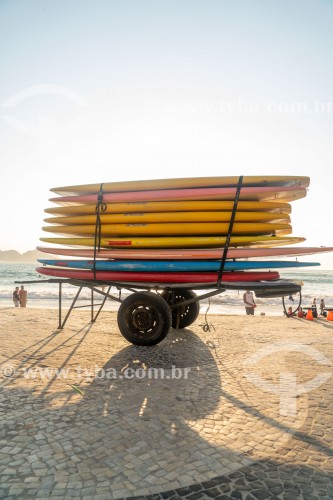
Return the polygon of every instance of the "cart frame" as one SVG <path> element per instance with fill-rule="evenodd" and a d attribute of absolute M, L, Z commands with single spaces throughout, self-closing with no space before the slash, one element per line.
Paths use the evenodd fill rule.
<path fill-rule="evenodd" d="M 282 297 L 284 313 L 288 316 L 284 298 L 288 296 L 299 295 L 295 311 L 299 309 L 302 300 L 300 283 L 288 280 L 277 280 L 270 282 L 241 282 L 231 283 L 221 282 L 218 287 L 216 282 L 201 284 L 147 283 L 130 282 L 90 281 L 71 279 L 50 278 L 45 280 L 24 281 L 19 283 L 27 284 L 48 283 L 58 284 L 58 329 L 62 330 L 65 326 L 73 309 L 90 307 L 91 317 L 91 324 L 96 321 L 108 299 L 120 303 L 117 318 L 118 326 L 121 333 L 132 344 L 149 346 L 157 344 L 166 337 L 171 327 L 178 329 L 185 328 L 194 322 L 199 314 L 199 301 L 223 293 L 228 290 L 254 290 L 258 297 Z M 66 314 L 63 319 L 63 283 L 78 288 Z M 88 288 L 91 292 L 89 304 L 76 305 L 83 288 Z M 121 296 L 122 289 L 131 293 L 124 300 Z M 103 297 L 101 302 L 95 303 L 96 294 Z M 113 286 L 118 290 L 118 296 L 110 292 Z M 193 290 L 204 290 L 202 294 L 196 295 Z"/>

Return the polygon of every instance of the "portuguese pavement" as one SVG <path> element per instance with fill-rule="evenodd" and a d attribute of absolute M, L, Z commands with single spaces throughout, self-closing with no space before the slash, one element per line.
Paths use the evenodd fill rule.
<path fill-rule="evenodd" d="M 131 346 L 118 332 L 115 313 L 103 313 L 98 321 L 91 326 L 85 313 L 75 311 L 64 331 L 55 330 L 57 319 L 55 311 L 39 316 L 32 309 L 3 314 L 1 322 L 0 465 L 0 499 L 70 499 L 74 498 L 100 500 L 127 498 L 172 499 L 183 498 L 194 500 L 205 498 L 233 499 L 333 499 L 333 325 L 323 319 L 308 323 L 304 320 L 282 318 L 210 317 L 211 323 L 205 324 L 202 316 L 189 328 L 179 331 L 172 330 L 162 344 L 149 348 Z"/>

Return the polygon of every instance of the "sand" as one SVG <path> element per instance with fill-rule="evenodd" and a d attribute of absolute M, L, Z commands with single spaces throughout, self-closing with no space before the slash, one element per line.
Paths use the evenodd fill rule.
<path fill-rule="evenodd" d="M 202 314 L 191 327 L 180 331 L 172 330 L 162 344 L 149 348 L 131 346 L 119 333 L 115 312 L 102 312 L 96 323 L 91 324 L 89 311 L 74 310 L 64 330 L 58 330 L 57 310 L 47 309 L 21 309 L 7 308 L 0 311 L 1 423 L 6 432 L 0 441 L 6 469 L 2 471 L 4 495 L 11 491 L 28 499 L 49 484 L 49 492 L 68 488 L 68 483 L 77 481 L 76 489 L 92 488 L 94 494 L 108 494 L 113 498 L 161 492 L 207 481 L 222 474 L 229 474 L 257 463 L 287 464 L 293 471 L 320 471 L 324 478 L 332 476 L 333 419 L 332 415 L 333 323 L 323 318 L 312 321 L 296 318 L 257 316 L 208 315 L 206 327 Z M 7 453 L 16 448 L 14 456 Z M 149 373 L 152 368 L 162 370 Z"/>

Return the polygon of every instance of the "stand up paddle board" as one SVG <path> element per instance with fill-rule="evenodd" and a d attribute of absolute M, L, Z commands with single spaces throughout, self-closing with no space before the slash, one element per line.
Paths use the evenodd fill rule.
<path fill-rule="evenodd" d="M 119 238 L 115 237 L 109 238 L 101 238 L 100 243 L 100 248 L 163 248 L 198 248 L 209 247 L 211 248 L 223 246 L 226 242 L 226 237 L 222 236 L 199 236 L 185 237 L 187 236 L 173 237 L 143 237 L 139 238 L 125 237 Z M 299 243 L 305 241 L 305 238 L 288 236 L 290 237 L 265 235 L 259 236 L 253 235 L 251 236 L 232 236 L 230 240 L 230 246 L 247 246 L 251 245 L 265 247 L 280 246 Z M 87 246 L 94 247 L 96 243 L 95 238 L 73 237 L 43 237 L 39 239 L 45 243 L 75 246 Z"/>
<path fill-rule="evenodd" d="M 211 211 L 195 212 L 186 211 L 182 212 L 150 212 L 124 213 L 104 214 L 104 212 L 99 217 L 101 224 L 128 223 L 149 223 L 196 222 L 230 222 L 232 212 L 228 211 L 221 212 Z M 290 217 L 288 214 L 267 212 L 236 212 L 235 219 L 236 222 L 277 222 L 290 223 Z M 96 214 L 94 215 L 87 215 L 45 218 L 44 220 L 46 223 L 63 225 L 83 225 L 96 224 Z"/>
<path fill-rule="evenodd" d="M 201 259 L 221 259 L 225 248 L 197 249 L 132 249 L 123 248 L 118 250 L 110 249 L 102 249 L 96 252 L 95 258 L 110 259 L 126 259 L 147 260 L 151 259 L 158 260 L 164 260 L 173 259 L 177 260 L 188 259 L 192 259 L 196 260 Z M 282 257 L 308 255 L 333 251 L 333 247 L 302 247 L 296 248 L 284 247 L 262 248 L 250 248 L 245 247 L 241 248 L 228 248 L 227 258 L 276 257 Z M 86 248 L 66 248 L 46 247 L 38 246 L 37 250 L 46 254 L 73 257 L 82 257 L 88 259 L 94 258 L 94 250 Z"/>
<path fill-rule="evenodd" d="M 98 183 L 92 184 L 57 187 L 50 190 L 58 194 L 69 194 L 94 193 L 99 192 L 102 188 L 104 192 L 138 191 L 156 189 L 174 189 L 200 187 L 227 186 L 237 186 L 239 181 L 239 176 L 217 176 L 213 177 L 197 177 L 181 178 L 159 179 L 129 181 Z M 305 176 L 243 176 L 242 183 L 243 186 L 275 186 L 296 187 L 305 188 L 309 186 L 310 178 Z"/>
<path fill-rule="evenodd" d="M 100 260 L 93 261 L 91 260 L 64 260 L 42 259 L 37 260 L 44 265 L 69 268 L 105 271 L 161 272 L 202 272 L 219 271 L 221 266 L 221 261 L 190 260 L 170 261 L 163 260 L 149 261 L 124 260 L 120 261 Z M 319 266 L 321 263 L 309 262 L 287 261 L 270 261 L 226 261 L 224 267 L 224 271 L 237 271 L 263 269 L 292 268 Z"/>
<path fill-rule="evenodd" d="M 102 200 L 104 203 L 146 201 L 191 200 L 234 200 L 236 195 L 237 189 L 233 187 L 203 187 L 201 188 L 179 189 L 160 189 L 145 191 L 103 192 Z M 279 201 L 288 202 L 302 198 L 306 196 L 307 192 L 305 188 L 296 189 L 293 187 L 262 186 L 264 187 L 242 187 L 240 194 L 240 200 L 257 201 Z M 59 204 L 85 204 L 98 203 L 100 197 L 98 193 L 93 194 L 84 194 L 73 196 L 67 196 L 52 198 L 49 201 Z"/>
<path fill-rule="evenodd" d="M 197 223 L 173 223 L 167 223 L 107 224 L 102 224 L 100 230 L 101 237 L 118 236 L 143 236 L 168 235 L 172 236 L 177 235 L 224 235 L 228 234 L 229 228 L 229 223 L 213 223 L 215 222 Z M 233 224 L 232 235 L 248 235 L 252 234 L 257 235 L 273 234 L 286 235 L 291 234 L 291 226 L 287 223 L 245 223 L 237 222 Z M 95 224 L 83 224 L 81 225 L 57 226 L 44 226 L 43 230 L 47 232 L 62 234 L 85 236 L 93 235 L 97 232 Z"/>
<path fill-rule="evenodd" d="M 225 201 L 213 200 L 211 201 L 172 201 L 148 202 L 108 203 L 103 204 L 103 214 L 114 213 L 159 212 L 196 211 L 232 211 L 234 203 L 233 201 Z M 258 211 L 291 214 L 291 207 L 290 203 L 278 202 L 239 201 L 237 207 L 237 213 L 241 211 Z M 45 213 L 56 215 L 96 215 L 96 203 L 83 205 L 73 205 L 57 206 L 45 209 Z"/>
<path fill-rule="evenodd" d="M 211 283 L 216 283 L 218 279 L 218 272 L 203 273 L 187 272 L 189 273 L 173 272 L 161 272 L 157 273 L 141 272 L 133 272 L 129 271 L 121 272 L 95 271 L 71 269 L 67 269 L 43 267 L 37 267 L 36 270 L 39 274 L 61 278 L 67 278 L 81 280 L 113 282 L 175 283 L 194 283 L 198 284 Z M 223 282 L 269 281 L 274 280 L 279 278 L 279 273 L 274 271 L 259 271 L 257 272 L 231 272 L 223 273 Z"/>

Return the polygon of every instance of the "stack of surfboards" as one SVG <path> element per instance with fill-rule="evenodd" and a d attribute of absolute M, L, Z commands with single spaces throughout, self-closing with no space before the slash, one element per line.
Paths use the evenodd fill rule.
<path fill-rule="evenodd" d="M 60 187 L 50 190 L 59 196 L 50 199 L 56 205 L 45 210 L 48 215 L 44 232 L 62 235 L 55 237 L 43 237 L 40 241 L 59 246 L 37 247 L 40 251 L 56 255 L 58 259 L 38 259 L 44 266 L 37 268 L 38 272 L 48 276 L 98 281 L 168 283 L 213 283 L 217 280 L 225 245 L 229 244 L 224 265 L 222 281 L 229 282 L 273 280 L 279 278 L 278 272 L 271 269 L 319 265 L 309 262 L 266 260 L 270 257 L 300 255 L 332 250 L 327 248 L 295 248 L 281 246 L 302 242 L 305 238 L 291 236 L 292 230 L 290 216 L 292 202 L 306 196 L 310 180 L 306 177 L 276 176 L 272 177 L 246 176 L 240 181 L 239 177 L 204 177 L 132 181 Z M 250 260 L 253 256 L 263 260 Z M 230 224 L 234 212 L 234 222 Z"/>

